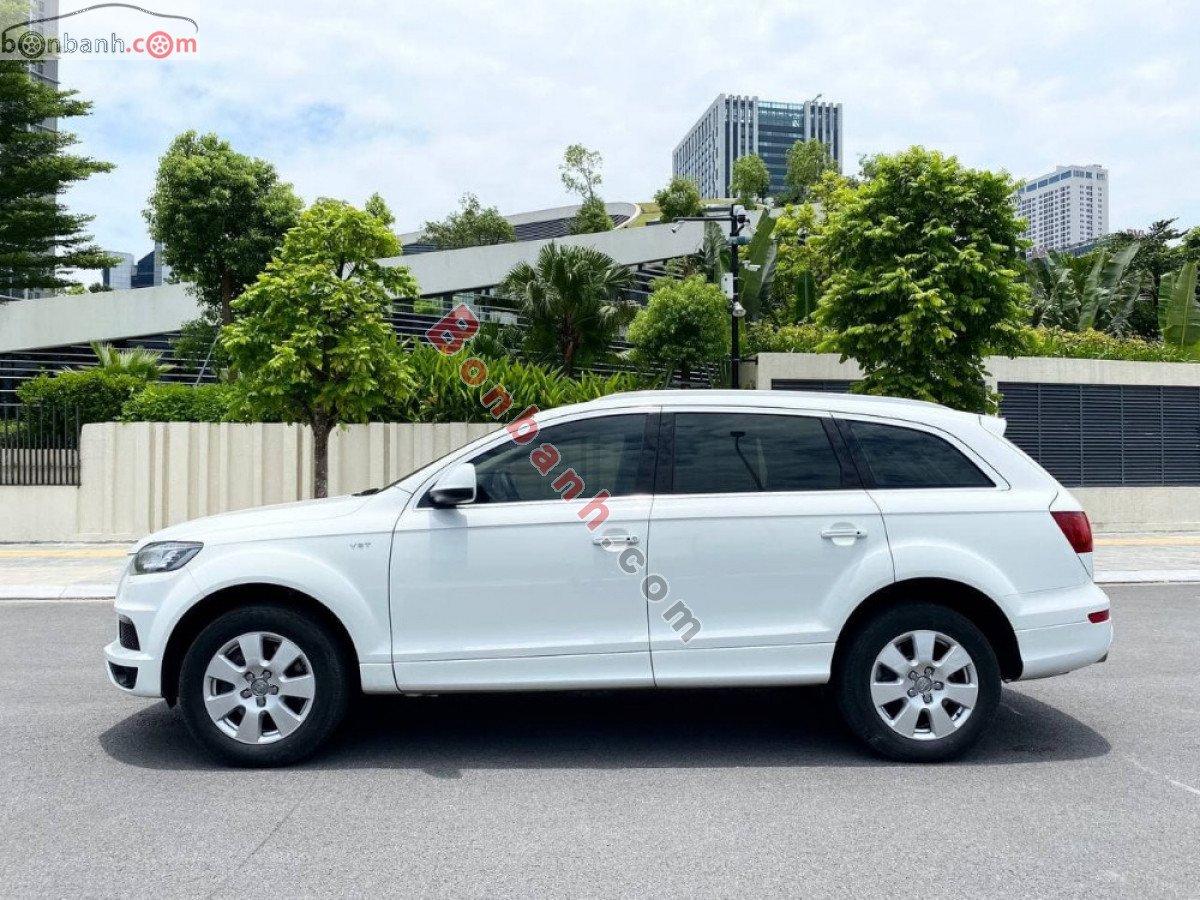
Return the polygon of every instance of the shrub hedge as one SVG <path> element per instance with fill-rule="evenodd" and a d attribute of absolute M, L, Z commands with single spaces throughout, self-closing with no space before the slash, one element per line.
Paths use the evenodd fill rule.
<path fill-rule="evenodd" d="M 1028 328 L 1023 337 L 1025 356 L 1174 362 L 1195 362 L 1200 361 L 1194 353 L 1172 346 L 1148 341 L 1135 337 L 1116 337 L 1097 331 L 1072 332 L 1054 328 Z"/>
<path fill-rule="evenodd" d="M 113 373 L 98 369 L 64 370 L 54 375 L 42 374 L 22 384 L 16 392 L 23 405 L 72 409 L 79 408 L 79 420 L 81 424 L 118 420 L 127 401 L 147 385 L 145 378 L 125 373 Z"/>
<path fill-rule="evenodd" d="M 229 421 L 234 387 L 228 384 L 208 384 L 194 387 L 184 384 L 150 383 L 124 403 L 121 415 L 122 421 L 185 422 L 214 422 Z"/>
<path fill-rule="evenodd" d="M 397 400 L 380 418 L 388 421 L 409 422 L 482 422 L 495 420 L 480 398 L 493 387 L 501 383 L 513 398 L 511 417 L 532 404 L 544 409 L 595 399 L 611 393 L 640 389 L 650 382 L 638 373 L 618 373 L 607 377 L 586 373 L 576 379 L 568 378 L 555 369 L 509 359 L 486 360 L 487 372 L 485 381 L 477 387 L 466 385 L 460 376 L 460 368 L 468 353 L 446 356 L 430 345 L 422 343 L 412 349 L 409 359 L 416 386 L 410 394 Z"/>
<path fill-rule="evenodd" d="M 1177 362 L 1200 362 L 1195 354 L 1182 349 L 1133 337 L 1117 337 L 1093 330 L 1074 332 L 1053 328 L 1026 328 L 1023 333 L 1021 356 Z M 748 353 L 769 352 L 815 353 L 826 336 L 822 329 L 811 323 L 777 326 L 763 321 L 749 325 L 747 336 Z"/>
<path fill-rule="evenodd" d="M 573 380 L 556 369 L 505 358 L 488 360 L 486 382 L 474 388 L 462 382 L 459 371 L 467 352 L 449 358 L 423 342 L 406 355 L 417 387 L 371 418 L 376 421 L 413 422 L 476 422 L 495 421 L 480 399 L 491 388 L 501 383 L 514 399 L 505 419 L 532 405 L 545 409 L 590 400 L 612 393 L 649 387 L 654 379 L 634 373 L 619 373 L 607 377 L 586 373 Z M 87 369 L 39 376 L 19 387 L 18 395 L 24 405 L 72 409 L 80 407 L 80 424 L 108 421 L 207 422 L 238 421 L 233 411 L 237 384 L 212 384 L 195 387 L 184 384 L 149 382 L 139 376 Z"/>

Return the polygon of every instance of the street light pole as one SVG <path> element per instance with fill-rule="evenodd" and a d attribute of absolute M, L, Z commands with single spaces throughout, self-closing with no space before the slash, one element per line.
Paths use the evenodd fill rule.
<path fill-rule="evenodd" d="M 720 207 L 721 216 L 689 216 L 676 218 L 672 230 L 677 230 L 680 222 L 689 221 L 697 221 L 708 222 L 719 221 L 727 215 L 730 228 L 730 233 L 727 244 L 730 250 L 731 266 L 730 274 L 731 278 L 730 304 L 731 324 L 730 384 L 733 389 L 740 389 L 740 347 L 739 320 L 745 316 L 745 310 L 739 302 L 740 274 L 739 246 L 749 242 L 748 238 L 742 236 L 741 232 L 749 222 L 749 218 L 744 207 L 739 204 L 733 204 L 728 207 Z"/>

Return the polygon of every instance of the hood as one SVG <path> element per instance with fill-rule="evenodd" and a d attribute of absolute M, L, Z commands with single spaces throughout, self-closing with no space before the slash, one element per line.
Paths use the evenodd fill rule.
<path fill-rule="evenodd" d="M 358 511 L 372 500 L 372 496 L 356 496 L 352 495 L 258 507 L 196 519 L 166 528 L 148 536 L 136 545 L 135 551 L 149 543 L 171 540 L 211 542 L 221 543 L 223 538 L 244 540 L 249 537 L 266 539 L 309 530 L 316 523 L 338 519 Z"/>

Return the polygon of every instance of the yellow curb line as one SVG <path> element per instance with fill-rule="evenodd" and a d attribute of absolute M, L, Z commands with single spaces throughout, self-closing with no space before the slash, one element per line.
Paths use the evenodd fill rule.
<path fill-rule="evenodd" d="M 1177 536 L 1179 537 L 1143 538 L 1095 538 L 1094 543 L 1099 546 L 1189 546 L 1200 545 L 1200 536 Z"/>
<path fill-rule="evenodd" d="M 44 549 L 0 549 L 0 558 L 122 558 L 128 555 L 125 549 L 72 549 L 46 548 Z"/>

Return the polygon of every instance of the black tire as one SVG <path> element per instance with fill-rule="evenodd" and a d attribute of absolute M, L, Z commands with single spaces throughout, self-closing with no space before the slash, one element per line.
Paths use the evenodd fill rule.
<path fill-rule="evenodd" d="M 343 718 L 353 689 L 352 664 L 336 639 L 304 613 L 279 605 L 263 604 L 238 608 L 220 616 L 201 631 L 188 650 L 182 665 L 178 690 L 179 704 L 188 729 L 196 741 L 213 757 L 226 764 L 250 767 L 268 767 L 292 764 L 312 754 L 332 734 Z M 206 672 L 210 663 L 222 648 L 242 634 L 264 632 L 286 638 L 302 650 L 311 670 L 315 691 L 304 719 L 294 731 L 269 743 L 257 744 L 242 743 L 226 732 L 211 718 L 205 706 Z"/>
<path fill-rule="evenodd" d="M 966 617 L 948 608 L 932 604 L 908 603 L 888 609 L 866 621 L 851 635 L 844 653 L 840 654 L 834 681 L 835 694 L 842 715 L 850 729 L 876 753 L 890 759 L 907 762 L 939 762 L 959 756 L 977 741 L 993 717 L 999 702 L 1001 683 L 999 666 L 991 644 L 978 628 Z M 977 694 L 969 715 L 948 736 L 923 740 L 902 735 L 886 722 L 872 699 L 871 686 L 879 653 L 899 637 L 914 631 L 937 631 L 958 643 L 970 655 L 975 671 Z M 953 702 L 939 700 L 933 692 L 929 695 L 946 710 L 961 711 Z M 926 711 L 924 720 L 927 732 L 931 731 L 931 722 Z"/>

